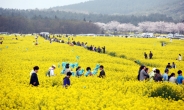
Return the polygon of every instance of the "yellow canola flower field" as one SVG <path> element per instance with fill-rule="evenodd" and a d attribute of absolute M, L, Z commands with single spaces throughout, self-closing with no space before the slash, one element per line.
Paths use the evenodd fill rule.
<path fill-rule="evenodd" d="M 170 98 L 154 97 L 150 96 L 151 92 L 156 90 L 157 88 L 166 86 L 172 88 L 176 94 L 176 96 L 184 97 L 184 85 L 178 85 L 166 82 L 162 83 L 148 82 L 150 81 L 141 82 L 137 81 L 137 77 L 139 65 L 133 62 L 135 60 L 139 60 L 150 68 L 157 67 L 163 72 L 168 62 L 175 62 L 177 67 L 176 69 L 171 69 L 170 72 L 174 72 L 176 74 L 179 69 L 184 70 L 184 61 L 177 61 L 178 54 L 184 55 L 184 41 L 180 40 L 174 40 L 170 43 L 168 39 L 153 39 L 131 38 L 130 39 L 114 37 L 74 37 L 74 41 L 88 42 L 88 45 L 102 46 L 106 46 L 107 52 L 116 52 L 116 57 L 113 57 L 107 54 L 101 54 L 93 52 L 78 46 L 70 46 L 67 44 L 53 42 L 52 44 L 40 37 L 38 39 L 38 45 L 34 45 L 35 40 L 35 36 L 28 36 L 24 37 L 18 36 L 18 40 L 12 39 L 15 36 L 4 36 L 4 40 L 2 45 L 0 45 L 0 75 L 1 73 L 0 82 L 0 99 L 1 97 L 0 105 L 0 109 L 5 110 L 13 109 L 28 110 L 89 110 L 133 110 L 137 109 L 144 110 L 167 110 L 184 109 L 184 99 L 174 100 Z M 83 76 L 79 78 L 73 76 L 70 78 L 71 82 L 71 86 L 67 89 L 62 87 L 64 75 L 61 72 L 62 68 L 61 66 L 62 62 L 69 62 L 73 63 L 78 62 L 82 69 L 86 69 L 88 67 L 95 68 L 96 64 L 104 65 L 106 74 L 106 78 L 102 79 L 97 77 L 97 75 L 88 77 Z M 38 74 L 40 85 L 37 87 L 33 87 L 29 85 L 30 77 L 30 72 L 32 68 L 37 65 L 40 67 Z M 46 77 L 45 74 L 53 63 L 57 66 L 55 72 L 56 76 L 52 77 Z M 146 50 L 146 52 L 152 51 L 154 55 L 152 60 L 145 60 L 143 54 Z M 165 47 L 161 47 L 160 41 L 168 42 Z M 80 56 L 80 60 L 76 60 L 76 56 Z M 66 41 L 68 38 L 60 38 Z M 126 58 L 120 58 L 123 54 Z M 163 94 L 171 94 L 166 92 Z"/>

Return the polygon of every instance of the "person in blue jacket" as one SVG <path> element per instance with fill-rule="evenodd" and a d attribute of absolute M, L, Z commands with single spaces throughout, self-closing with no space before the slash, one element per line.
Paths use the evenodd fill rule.
<path fill-rule="evenodd" d="M 177 84 L 184 84 L 184 77 L 182 75 L 182 71 L 180 69 L 178 72 L 178 76 L 176 80 L 177 82 Z"/>
<path fill-rule="evenodd" d="M 76 76 L 79 77 L 83 74 L 80 74 L 81 68 L 79 65 L 76 69 Z"/>
<path fill-rule="evenodd" d="M 73 74 L 71 72 L 67 72 L 67 74 L 63 79 L 63 86 L 67 88 L 69 85 L 70 87 L 70 76 Z"/>
<path fill-rule="evenodd" d="M 89 67 L 87 67 L 86 70 L 87 71 L 85 75 L 87 77 L 88 76 L 92 76 L 91 68 Z"/>

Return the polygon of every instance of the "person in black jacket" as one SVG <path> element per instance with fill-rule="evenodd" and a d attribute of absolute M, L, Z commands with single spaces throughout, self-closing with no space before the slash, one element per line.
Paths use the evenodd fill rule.
<path fill-rule="evenodd" d="M 34 69 L 34 71 L 31 76 L 30 80 L 30 84 L 34 86 L 38 86 L 39 84 L 37 73 L 39 69 L 39 68 L 40 67 L 36 66 L 32 69 Z"/>
<path fill-rule="evenodd" d="M 106 46 L 102 47 L 103 53 L 105 53 L 105 47 Z"/>
<path fill-rule="evenodd" d="M 160 74 L 160 70 L 156 69 L 155 72 L 156 73 L 153 79 L 156 81 L 154 82 L 161 82 L 162 80 L 162 75 Z"/>
<path fill-rule="evenodd" d="M 149 58 L 152 59 L 153 55 L 153 54 L 150 50 Z"/>
<path fill-rule="evenodd" d="M 168 65 L 167 64 L 166 69 L 171 69 L 172 67 L 169 62 Z"/>
<path fill-rule="evenodd" d="M 97 77 L 101 78 L 105 77 L 105 73 L 103 65 L 101 65 L 100 68 L 101 72 L 100 70 L 100 75 Z"/>
<path fill-rule="evenodd" d="M 145 51 L 144 55 L 145 59 L 147 59 L 147 55 Z"/>

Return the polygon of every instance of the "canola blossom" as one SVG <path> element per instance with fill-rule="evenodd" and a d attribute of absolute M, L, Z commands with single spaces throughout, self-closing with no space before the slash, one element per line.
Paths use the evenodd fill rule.
<path fill-rule="evenodd" d="M 51 43 L 41 37 L 38 38 L 38 45 L 35 45 L 35 37 L 27 35 L 24 37 L 18 35 L 18 40 L 12 39 L 15 36 L 9 36 L 1 35 L 0 37 L 4 37 L 3 43 L 0 47 L 0 75 L 1 73 L 0 82 L 0 99 L 1 97 L 0 105 L 0 109 L 5 110 L 13 109 L 28 110 L 60 110 L 64 109 L 69 110 L 122 110 L 133 110 L 137 109 L 142 110 L 176 110 L 174 109 L 182 110 L 184 107 L 184 86 L 167 82 L 159 83 L 148 81 L 137 81 L 137 77 L 139 65 L 133 61 L 138 60 L 143 64 L 147 66 L 150 70 L 155 67 L 161 70 L 162 75 L 168 62 L 169 63 L 175 62 L 176 66 L 176 69 L 170 69 L 169 75 L 173 72 L 177 75 L 177 71 L 180 70 L 184 71 L 184 61 L 175 60 L 178 58 L 178 54 L 184 55 L 184 40 L 172 40 L 172 42 L 168 39 L 156 39 L 130 38 L 108 37 L 74 37 L 73 40 L 83 42 L 88 42 L 88 46 L 93 45 L 97 47 L 106 47 L 106 54 L 99 53 L 91 51 L 79 46 L 71 46 L 65 43 L 57 43 L 55 42 Z M 66 76 L 62 73 L 67 63 L 70 63 L 70 67 L 74 74 L 70 79 L 72 84 L 67 89 L 63 87 L 63 78 Z M 38 65 L 40 68 L 38 74 L 40 85 L 37 87 L 33 87 L 29 85 L 30 77 L 30 73 L 34 66 Z M 55 70 L 55 76 L 51 77 L 47 77 L 45 74 L 53 63 L 57 66 Z M 102 79 L 97 77 L 99 74 L 99 65 L 103 65 L 106 73 L 106 77 Z M 77 66 L 81 66 L 81 73 L 84 75 L 79 78 L 75 76 L 76 71 L 75 70 Z M 144 59 L 144 51 L 149 55 L 149 51 L 153 51 L 153 59 Z M 88 73 L 85 68 L 90 66 L 93 76 L 84 77 Z M 153 97 L 153 95 L 158 94 L 156 90 L 161 93 L 161 96 Z M 165 42 L 166 46 L 162 47 L 160 42 Z M 67 42 L 68 38 L 59 38 Z M 109 53 L 114 53 L 114 56 L 113 56 Z M 173 92 L 169 92 L 171 88 Z M 163 88 L 160 91 L 159 88 Z M 173 97 L 178 99 L 171 98 Z"/>

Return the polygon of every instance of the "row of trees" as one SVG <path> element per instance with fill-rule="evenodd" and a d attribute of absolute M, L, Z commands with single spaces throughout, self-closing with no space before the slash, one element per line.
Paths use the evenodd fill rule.
<path fill-rule="evenodd" d="M 80 34 L 95 33 L 99 33 L 100 30 L 99 27 L 92 23 L 82 21 L 72 20 L 68 20 L 50 19 L 49 18 L 45 19 L 39 18 L 39 17 L 35 19 L 29 19 L 24 17 L 18 16 L 11 17 L 5 16 L 0 16 L 0 30 L 1 32 L 18 33 L 37 33 L 45 31 L 45 32 L 56 33 L 73 34 Z"/>
<path fill-rule="evenodd" d="M 156 22 L 151 22 L 149 21 L 137 23 L 139 24 L 137 26 L 130 23 L 121 23 L 116 21 L 112 21 L 110 22 L 105 24 L 105 23 L 98 22 L 94 23 L 101 28 L 101 30 L 105 31 L 109 31 L 113 32 L 117 31 L 118 32 L 146 32 L 163 33 L 177 33 L 175 32 L 182 34 L 184 34 L 184 23 L 180 23 L 166 22 L 162 21 Z"/>
<path fill-rule="evenodd" d="M 86 21 L 96 22 L 100 22 L 107 23 L 114 20 L 119 22 L 122 23 L 131 23 L 135 25 L 136 25 L 140 22 L 147 21 L 153 21 L 151 22 L 161 21 L 174 22 L 173 18 L 172 17 L 168 17 L 165 15 L 156 13 L 147 15 L 141 15 L 137 16 L 133 15 L 115 15 L 97 14 L 86 14 L 80 13 L 68 12 L 62 11 L 44 10 L 24 10 L 6 9 L 0 8 L 0 15 L 3 16 L 13 17 L 18 16 L 22 16 L 26 18 L 32 19 L 33 18 L 50 19 L 54 19 L 71 20 L 82 20 L 85 18 Z"/>

